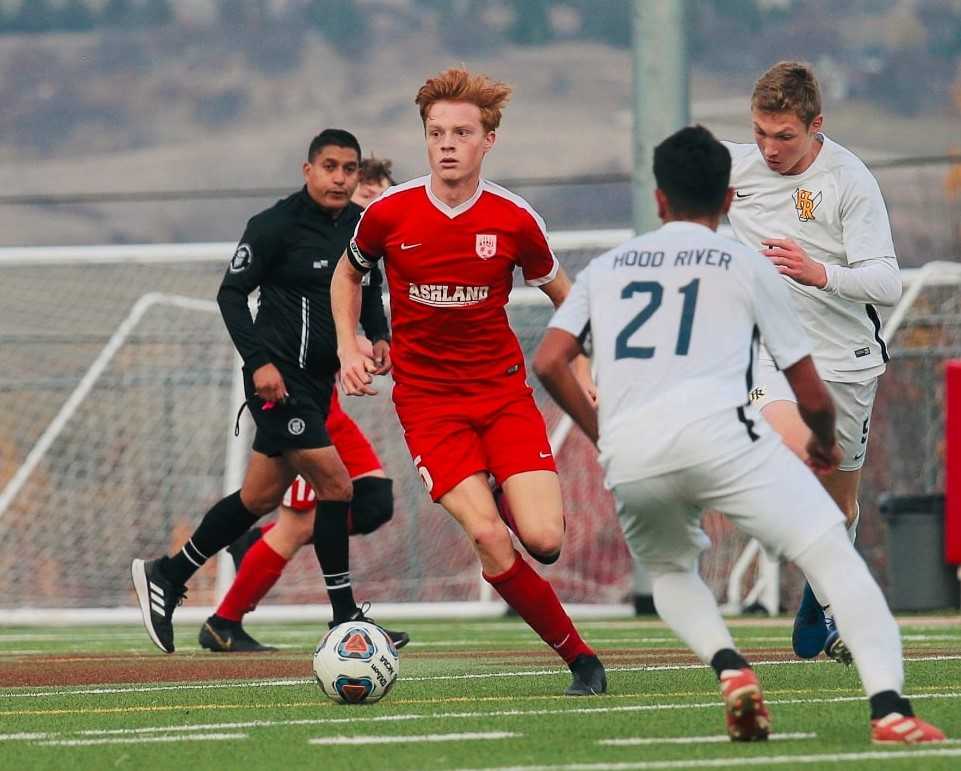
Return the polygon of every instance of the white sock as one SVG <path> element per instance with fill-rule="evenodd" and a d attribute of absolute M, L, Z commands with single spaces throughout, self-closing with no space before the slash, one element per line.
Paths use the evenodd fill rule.
<path fill-rule="evenodd" d="M 825 617 L 829 619 L 833 618 L 833 612 L 827 599 L 829 595 L 820 588 L 815 585 L 815 582 L 808 579 L 815 597 L 824 610 Z M 855 544 L 860 515 L 859 503 L 855 501 L 856 510 L 855 517 L 851 523 L 847 528 L 848 537 L 851 543 Z"/>
<path fill-rule="evenodd" d="M 901 693 L 904 678 L 901 642 L 899 630 L 878 586 L 839 524 L 829 530 L 795 560 L 811 581 L 815 581 L 824 590 L 833 610 L 838 629 L 853 657 L 866 693 L 870 696 L 882 691 L 891 690 Z"/>
<path fill-rule="evenodd" d="M 704 663 L 709 664 L 714 655 L 721 649 L 735 649 L 733 640 L 723 621 L 713 594 L 696 572 L 669 572 L 653 575 L 653 596 L 656 609 L 659 615 L 677 635 Z"/>

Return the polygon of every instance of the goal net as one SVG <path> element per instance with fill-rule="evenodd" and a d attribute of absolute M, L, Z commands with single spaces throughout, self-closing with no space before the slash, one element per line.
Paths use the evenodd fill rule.
<path fill-rule="evenodd" d="M 213 301 L 233 244 L 0 249 L 0 555 L 0 622 L 23 621 L 29 608 L 54 618 L 56 610 L 130 608 L 133 602 L 128 573 L 130 559 L 168 554 L 186 539 L 210 505 L 238 486 L 249 443 L 232 435 L 239 403 L 237 359 Z M 369 436 L 394 482 L 396 505 L 393 521 L 373 534 L 351 539 L 355 595 L 379 603 L 461 603 L 464 614 L 490 600 L 471 549 L 458 526 L 428 499 L 410 461 L 385 383 L 376 398 L 343 402 Z M 876 410 L 862 529 L 864 548 L 876 572 L 883 573 L 883 540 L 877 527 L 876 492 L 915 492 L 918 484 L 937 488 L 941 471 L 939 373 L 944 357 L 960 355 L 958 275 L 947 268 L 934 272 L 902 317 L 893 347 L 906 361 L 883 380 Z M 620 604 L 631 594 L 631 563 L 592 447 L 577 430 L 567 431 L 558 409 L 530 377 L 554 440 L 567 514 L 567 542 L 560 562 L 542 569 L 566 603 Z M 265 603 L 266 609 L 327 603 L 312 549 L 300 553 Z M 705 524 L 714 545 L 702 560 L 702 570 L 719 599 L 725 599 L 731 567 L 746 543 L 720 515 L 709 514 Z M 537 290 L 516 289 L 508 310 L 528 358 L 541 338 L 552 308 Z M 591 258 L 629 236 L 626 231 L 556 233 L 553 246 L 572 276 Z M 212 560 L 191 583 L 188 605 L 204 616 L 218 598 L 218 567 Z M 781 578 L 784 596 L 792 602 L 798 577 L 786 572 Z"/>

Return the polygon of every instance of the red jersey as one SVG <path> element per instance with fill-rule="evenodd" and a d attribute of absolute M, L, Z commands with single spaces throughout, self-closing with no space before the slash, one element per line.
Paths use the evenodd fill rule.
<path fill-rule="evenodd" d="M 392 357 L 396 382 L 467 382 L 492 379 L 524 370 L 523 352 L 508 322 L 506 308 L 516 266 L 520 266 L 527 284 L 538 287 L 554 279 L 560 266 L 548 244 L 544 221 L 524 199 L 482 178 L 473 197 L 456 207 L 448 206 L 431 193 L 429 175 L 388 189 L 363 212 L 347 253 L 354 268 L 367 273 L 383 257 L 391 300 Z"/>

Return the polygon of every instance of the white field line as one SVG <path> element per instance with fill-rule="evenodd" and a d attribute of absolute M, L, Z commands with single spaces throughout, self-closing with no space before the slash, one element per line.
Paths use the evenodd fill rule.
<path fill-rule="evenodd" d="M 119 735 L 201 731 L 211 731 L 315 725 L 326 725 L 395 722 L 426 720 L 455 720 L 486 719 L 498 717 L 530 717 L 564 715 L 600 715 L 668 710 L 723 709 L 719 700 L 703 703 L 677 703 L 559 708 L 466 711 L 458 712 L 437 712 L 329 718 L 311 718 L 287 720 L 260 720 L 184 725 L 153 726 L 140 728 L 87 730 L 78 732 L 83 735 Z M 820 704 L 854 702 L 864 702 L 864 696 L 799 699 L 767 700 L 767 704 Z M 939 694 L 910 694 L 912 700 L 934 699 L 961 699 L 961 693 Z"/>
<path fill-rule="evenodd" d="M 731 743 L 730 737 L 726 734 L 719 735 L 688 737 L 666 737 L 620 738 L 597 740 L 597 744 L 609 746 L 639 746 L 665 744 L 678 744 L 683 745 L 697 743 Z M 769 740 L 796 740 L 813 739 L 817 737 L 817 733 L 786 733 L 770 735 Z"/>
<path fill-rule="evenodd" d="M 45 733 L 13 733 L 11 734 L 0 734 L 0 741 L 30 741 L 48 738 L 53 734 Z"/>
<path fill-rule="evenodd" d="M 289 678 L 272 680 L 223 682 L 185 683 L 156 686 L 140 686 L 128 688 L 109 688 L 65 689 L 25 692 L 8 691 L 0 692 L 0 698 L 16 698 L 135 693 L 236 688 L 300 686 L 313 683 L 314 679 L 302 678 Z M 533 670 L 504 672 L 467 673 L 463 674 L 402 677 L 403 681 L 419 682 L 428 681 L 447 681 L 485 679 L 501 677 L 546 676 L 563 674 L 570 675 L 567 669 L 539 669 Z M 704 669 L 706 665 L 698 664 L 677 664 L 633 667 L 608 667 L 606 672 L 650 672 Z M 751 662 L 752 667 L 797 665 L 818 666 L 834 666 L 834 662 L 827 659 L 757 661 Z M 903 659 L 907 662 L 953 661 L 961 660 L 961 655 L 933 656 L 908 656 Z"/>
<path fill-rule="evenodd" d="M 343 736 L 323 737 L 310 739 L 309 743 L 313 745 L 364 745 L 387 744 L 429 743 L 459 741 L 490 740 L 499 740 L 519 737 L 524 735 L 511 732 L 479 732 L 471 733 L 430 734 L 424 735 L 366 736 Z"/>
<path fill-rule="evenodd" d="M 900 750 L 810 755 L 792 755 L 713 758 L 715 759 L 628 762 L 612 763 L 594 763 L 497 767 L 462 769 L 458 771 L 651 771 L 672 769 L 705 768 L 728 768 L 750 766 L 838 763 L 858 762 L 868 760 L 881 762 L 888 761 L 902 761 L 928 758 L 961 756 L 961 749 L 950 748 L 917 750 L 904 748 Z"/>
<path fill-rule="evenodd" d="M 58 746 L 67 747 L 126 744 L 159 743 L 171 743 L 191 741 L 225 741 L 246 739 L 247 735 L 243 733 L 213 733 L 209 734 L 194 734 L 167 736 L 119 737 L 95 739 L 61 739 L 37 742 L 39 746 Z"/>

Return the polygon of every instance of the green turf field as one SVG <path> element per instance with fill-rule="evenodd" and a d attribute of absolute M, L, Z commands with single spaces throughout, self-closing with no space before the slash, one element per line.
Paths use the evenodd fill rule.
<path fill-rule="evenodd" d="M 735 746 L 724 737 L 723 716 L 713 674 L 679 649 L 677 640 L 658 622 L 588 621 L 579 626 L 607 662 L 611 689 L 609 696 L 575 699 L 559 696 L 570 680 L 547 649 L 521 622 L 509 620 L 395 622 L 415 640 L 401 654 L 401 678 L 387 700 L 371 706 L 340 706 L 326 700 L 308 677 L 310 653 L 320 633 L 319 625 L 249 625 L 260 640 L 282 646 L 280 653 L 255 656 L 205 653 L 194 648 L 195 627 L 177 626 L 179 651 L 171 657 L 155 651 L 140 627 L 0 628 L 0 683 L 28 682 L 34 685 L 0 688 L 0 768 L 5 769 L 288 769 L 657 769 L 730 768 L 961 769 L 961 628 L 956 617 L 903 621 L 909 692 L 919 715 L 941 726 L 955 741 L 923 749 L 874 747 L 868 740 L 867 713 L 856 672 L 832 662 L 803 663 L 784 658 L 791 645 L 787 620 L 736 626 L 735 640 L 756 664 L 772 714 L 774 735 L 769 742 Z"/>

